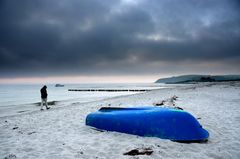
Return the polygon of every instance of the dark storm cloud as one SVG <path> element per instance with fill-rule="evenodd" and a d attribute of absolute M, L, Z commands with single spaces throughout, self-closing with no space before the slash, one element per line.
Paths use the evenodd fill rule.
<path fill-rule="evenodd" d="M 128 74 L 150 72 L 154 69 L 163 68 L 162 62 L 166 64 L 167 71 L 172 71 L 175 63 L 187 61 L 194 61 L 191 63 L 216 63 L 240 68 L 240 5 L 238 0 L 208 0 L 204 1 L 194 0 L 187 0 L 179 2 L 178 0 L 150 1 L 138 0 L 140 1 L 113 1 L 109 0 L 105 1 L 95 0 L 54 0 L 50 1 L 46 0 L 25 0 L 21 1 L 13 0 L 2 0 L 0 3 L 0 72 L 0 77 L 65 75 L 98 74 Z"/>

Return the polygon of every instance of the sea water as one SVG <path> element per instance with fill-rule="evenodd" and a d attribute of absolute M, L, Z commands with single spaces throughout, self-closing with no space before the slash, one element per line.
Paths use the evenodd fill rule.
<path fill-rule="evenodd" d="M 148 84 L 68 84 L 63 87 L 57 87 L 53 84 L 47 85 L 48 101 L 54 101 L 57 103 L 56 106 L 66 106 L 72 103 L 81 103 L 94 101 L 117 96 L 134 94 L 139 92 L 86 92 L 68 91 L 68 89 L 158 89 L 166 87 L 162 84 L 157 84 L 152 83 Z M 0 116 L 14 115 L 20 113 L 32 111 L 39 110 L 39 102 L 41 102 L 41 97 L 40 90 L 44 85 L 36 84 L 32 85 L 28 84 L 8 84 L 6 85 L 0 85 Z"/>

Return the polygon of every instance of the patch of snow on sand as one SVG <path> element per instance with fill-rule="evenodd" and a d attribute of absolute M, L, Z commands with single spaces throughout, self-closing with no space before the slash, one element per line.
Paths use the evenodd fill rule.
<path fill-rule="evenodd" d="M 40 158 L 44 159 L 61 158 L 67 158 L 71 159 L 76 158 L 87 159 L 96 158 L 101 159 L 110 158 L 153 158 L 194 158 L 198 159 L 213 158 L 240 158 L 240 140 L 239 136 L 240 128 L 240 83 L 237 82 L 233 83 L 227 82 L 218 84 L 199 84 L 175 88 L 169 88 L 133 95 L 113 98 L 99 101 L 69 105 L 65 107 L 51 109 L 47 111 L 38 111 L 6 117 L 0 117 L 0 156 L 8 158 Z M 197 143 L 186 144 L 182 143 L 174 142 L 153 137 L 142 137 L 114 132 L 103 132 L 94 130 L 85 125 L 85 118 L 88 113 L 96 111 L 102 106 L 107 106 L 107 105 L 124 107 L 133 106 L 142 106 L 151 105 L 156 102 L 170 97 L 174 95 L 179 97 L 176 102 L 176 106 L 181 107 L 198 118 L 203 127 L 209 131 L 210 135 L 209 141 L 203 144 Z M 149 156 L 142 155 L 137 157 L 122 155 L 135 148 L 151 148 L 154 152 Z"/>

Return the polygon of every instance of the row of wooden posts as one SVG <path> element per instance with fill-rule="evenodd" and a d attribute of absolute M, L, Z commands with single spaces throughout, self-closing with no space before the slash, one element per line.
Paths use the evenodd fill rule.
<path fill-rule="evenodd" d="M 68 91 L 80 91 L 95 92 L 143 92 L 150 91 L 150 89 L 68 89 Z"/>

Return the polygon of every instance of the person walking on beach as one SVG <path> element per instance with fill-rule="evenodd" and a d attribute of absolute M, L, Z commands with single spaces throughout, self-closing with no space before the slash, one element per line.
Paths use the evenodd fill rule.
<path fill-rule="evenodd" d="M 50 107 L 48 107 L 47 100 L 47 95 L 48 97 L 47 90 L 47 86 L 45 85 L 41 88 L 40 93 L 41 91 L 41 110 L 45 110 L 43 108 L 43 104 L 45 104 L 46 108 L 46 109 L 50 109 Z"/>

